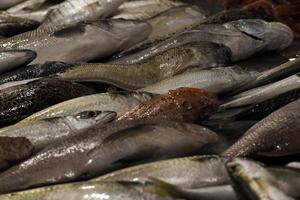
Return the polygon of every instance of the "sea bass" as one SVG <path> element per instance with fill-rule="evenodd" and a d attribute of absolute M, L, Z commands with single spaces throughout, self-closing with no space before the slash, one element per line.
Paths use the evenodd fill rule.
<path fill-rule="evenodd" d="M 108 124 L 104 126 L 97 126 L 81 133 L 49 146 L 29 159 L 11 168 L 0 175 L 0 193 L 5 193 L 37 186 L 46 185 L 63 182 L 68 182 L 77 180 L 81 178 L 91 178 L 109 171 L 130 165 L 140 161 L 164 159 L 194 154 L 200 151 L 204 146 L 218 142 L 218 136 L 213 132 L 201 126 L 196 125 L 162 121 L 157 122 L 145 121 L 122 121 Z"/>

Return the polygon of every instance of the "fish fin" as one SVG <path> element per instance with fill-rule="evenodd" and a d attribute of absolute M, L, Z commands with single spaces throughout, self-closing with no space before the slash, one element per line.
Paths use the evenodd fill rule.
<path fill-rule="evenodd" d="M 82 24 L 76 24 L 78 25 L 71 26 L 57 31 L 53 33 L 53 36 L 59 38 L 70 38 L 74 36 L 81 35 L 85 32 L 85 26 Z"/>
<path fill-rule="evenodd" d="M 178 188 L 177 186 L 170 184 L 157 178 L 151 177 L 149 177 L 149 179 L 154 185 L 154 187 L 150 189 L 147 189 L 148 192 L 161 196 L 166 196 L 177 197 L 177 198 L 181 196 L 181 192 Z"/>

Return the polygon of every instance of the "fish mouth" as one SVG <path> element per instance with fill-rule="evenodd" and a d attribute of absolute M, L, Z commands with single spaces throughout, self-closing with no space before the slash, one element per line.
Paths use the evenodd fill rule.
<path fill-rule="evenodd" d="M 102 113 L 98 115 L 95 119 L 97 122 L 102 121 L 100 122 L 107 123 L 112 121 L 116 118 L 117 114 L 117 113 L 113 111 L 103 111 Z"/>

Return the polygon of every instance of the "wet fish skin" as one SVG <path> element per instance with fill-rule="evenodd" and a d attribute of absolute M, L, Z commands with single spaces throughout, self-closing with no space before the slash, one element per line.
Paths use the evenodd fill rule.
<path fill-rule="evenodd" d="M 43 64 L 38 64 L 28 65 L 21 68 L 15 69 L 0 75 L 0 84 L 3 84 L 9 82 L 15 81 L 19 81 L 41 77 L 47 77 L 51 75 L 56 73 L 65 71 L 67 69 L 72 68 L 75 64 L 71 64 L 62 62 L 53 61 L 55 62 L 47 62 Z"/>
<path fill-rule="evenodd" d="M 91 110 L 107 110 L 116 112 L 118 116 L 122 115 L 124 113 L 128 110 L 136 106 L 144 101 L 149 100 L 155 96 L 157 96 L 153 94 L 144 92 L 107 92 L 109 93 L 104 93 L 85 96 L 76 98 L 56 104 L 38 112 L 21 121 L 22 122 L 26 122 L 49 118 L 75 115 L 78 113 Z"/>
<path fill-rule="evenodd" d="M 296 100 L 274 112 L 259 122 L 252 127 L 234 144 L 223 153 L 223 155 L 231 157 L 244 156 L 250 156 L 254 154 L 260 154 L 276 156 L 281 155 L 288 155 L 300 152 L 298 140 L 300 127 L 299 118 L 300 113 L 294 111 L 299 110 L 300 104 L 300 100 Z"/>
<path fill-rule="evenodd" d="M 186 87 L 202 89 L 217 94 L 228 92 L 245 84 L 253 80 L 255 76 L 248 72 L 243 70 L 238 67 L 221 67 L 217 68 L 208 70 L 195 70 L 178 75 L 175 76 L 168 79 L 163 80 L 157 83 L 141 89 L 138 91 L 145 91 L 153 93 L 160 94 L 165 93 L 172 89 L 175 89 L 181 87 Z"/>
<path fill-rule="evenodd" d="M 32 81 L 40 79 L 41 78 L 37 78 L 33 79 L 27 79 L 22 81 L 18 81 L 8 82 L 0 85 L 0 90 L 1 90 L 15 86 L 22 85 L 26 84 Z"/>
<path fill-rule="evenodd" d="M 33 20 L 21 18 L 19 17 L 13 16 L 4 11 L 0 11 L 0 35 L 5 37 L 9 37 L 28 31 L 32 30 L 36 28 L 40 25 L 39 23 Z"/>
<path fill-rule="evenodd" d="M 0 170 L 2 170 L 6 169 L 11 166 L 12 166 L 18 162 L 19 162 L 28 158 L 33 154 L 34 148 L 32 144 L 31 144 L 29 140 L 23 137 L 14 137 L 16 138 L 8 137 L 0 137 Z"/>
<path fill-rule="evenodd" d="M 0 48 L 7 49 L 31 49 L 37 53 L 37 57 L 31 64 L 42 63 L 49 61 L 59 61 L 72 63 L 89 61 L 103 58 L 135 44 L 147 37 L 151 29 L 150 25 L 144 22 L 119 20 L 100 20 L 94 21 L 76 24 L 59 30 L 53 26 L 42 28 L 0 41 Z M 104 45 L 107 48 L 103 48 Z"/>
<path fill-rule="evenodd" d="M 91 180 L 92 181 L 132 181 L 145 182 L 149 181 L 151 177 L 159 179 L 182 188 L 195 189 L 210 187 L 216 186 L 227 185 L 230 180 L 225 167 L 225 161 L 228 159 L 215 155 L 200 155 L 202 156 L 197 156 L 172 159 L 137 165 L 132 167 L 130 167 L 112 172 Z"/>
<path fill-rule="evenodd" d="M 241 197 L 246 199 L 253 200 L 261 200 L 265 199 L 276 200 L 292 200 L 293 198 L 288 196 L 282 191 L 278 187 L 275 181 L 268 172 L 268 171 L 258 164 L 253 162 L 240 159 L 236 158 L 228 162 L 226 166 L 231 177 L 234 183 L 235 189 L 237 193 L 241 195 Z"/>
<path fill-rule="evenodd" d="M 105 126 L 97 126 L 60 142 L 54 144 L 27 160 L 11 168 L 0 175 L 0 192 L 5 193 L 36 186 L 47 185 L 55 183 L 74 181 L 80 178 L 91 178 L 109 171 L 132 164 L 142 160 L 161 159 L 190 155 L 200 151 L 206 145 L 215 143 L 218 139 L 217 135 L 208 129 L 195 125 L 161 121 L 157 122 L 135 121 L 126 121 L 122 122 L 111 123 Z M 181 151 L 176 151 L 176 149 L 181 149 Z"/>
<path fill-rule="evenodd" d="M 25 0 L 25 1 L 14 6 L 6 10 L 8 13 L 13 14 L 18 13 L 22 13 L 30 11 L 31 12 L 37 9 L 47 1 L 48 0 Z"/>
<path fill-rule="evenodd" d="M 277 82 L 266 85 L 243 92 L 228 99 L 227 99 L 225 103 L 220 106 L 221 109 L 225 109 L 244 106 L 250 105 L 257 104 L 285 93 L 290 91 L 299 89 L 300 85 L 300 74 L 296 74 L 284 79 Z"/>
<path fill-rule="evenodd" d="M 115 12 L 120 5 L 126 1 L 124 0 L 72 0 L 66 0 L 60 4 L 55 8 L 49 12 L 42 24 L 42 26 L 46 26 L 50 25 L 60 27 L 64 27 L 68 25 L 84 21 L 90 20 L 94 20 L 108 17 L 110 15 Z"/>
<path fill-rule="evenodd" d="M 155 83 L 162 80 L 173 76 L 174 75 L 179 74 L 191 68 L 198 68 L 202 69 L 214 67 L 225 66 L 230 60 L 230 50 L 226 47 L 217 44 L 204 42 L 194 44 L 190 44 L 170 49 L 167 51 L 157 55 L 140 64 L 130 65 L 99 64 L 84 64 L 58 74 L 58 77 L 67 80 L 101 82 L 108 83 L 123 89 L 130 90 L 138 89 Z"/>
<path fill-rule="evenodd" d="M 143 183 L 123 182 L 81 182 L 79 183 L 74 183 L 59 185 L 49 186 L 18 192 L 13 193 L 0 196 L 0 200 L 36 200 L 59 199 L 64 199 L 81 200 L 91 196 L 92 199 L 98 199 L 100 200 L 104 198 L 108 199 L 121 200 L 141 200 L 139 199 L 148 200 L 175 200 L 167 195 L 154 194 L 156 193 L 151 191 L 158 187 L 150 183 L 142 184 Z"/>
<path fill-rule="evenodd" d="M 72 135 L 74 135 L 93 126 L 107 123 L 113 120 L 116 116 L 116 112 L 106 111 L 85 111 L 73 116 L 69 116 L 58 118 L 52 118 L 40 120 L 28 123 L 19 123 L 0 129 L 0 137 L 24 137 L 28 139 L 34 147 L 36 151 L 38 151 L 55 142 L 56 141 L 62 140 Z"/>
<path fill-rule="evenodd" d="M 0 9 L 3 10 L 15 5 L 23 1 L 26 1 L 24 0 L 2 0 L 0 4 Z"/>
<path fill-rule="evenodd" d="M 213 94 L 204 90 L 192 88 L 186 88 L 182 87 L 174 90 L 171 90 L 167 93 L 159 96 L 150 100 L 143 102 L 139 105 L 123 114 L 123 115 L 118 117 L 116 120 L 120 121 L 125 120 L 147 119 L 151 118 L 160 119 L 164 119 L 176 121 L 188 122 L 192 123 L 198 120 L 203 120 L 209 118 L 213 112 L 217 110 L 218 106 L 218 102 L 217 97 Z"/>
<path fill-rule="evenodd" d="M 146 20 L 154 16 L 171 8 L 179 6 L 185 4 L 181 2 L 172 1 L 168 0 L 136 0 L 134 1 L 124 2 L 119 8 L 118 14 L 112 17 L 113 19 L 117 19 L 138 20 Z"/>
<path fill-rule="evenodd" d="M 36 54 L 34 51 L 28 50 L 3 50 L 5 51 L 0 51 L 0 73 L 2 73 L 13 69 L 20 66 L 24 65 L 24 66 L 26 65 L 36 58 Z"/>
<path fill-rule="evenodd" d="M 0 97 L 1 106 L 0 107 L 0 122 L 1 126 L 15 122 L 24 118 L 27 116 L 52 105 L 66 100 L 81 96 L 88 95 L 94 93 L 94 91 L 80 84 L 70 82 L 56 79 L 45 78 L 30 82 L 26 84 L 12 87 L 1 90 Z"/>

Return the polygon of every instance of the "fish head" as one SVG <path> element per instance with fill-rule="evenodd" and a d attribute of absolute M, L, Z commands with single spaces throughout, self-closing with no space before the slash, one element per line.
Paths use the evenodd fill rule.
<path fill-rule="evenodd" d="M 259 40 L 264 41 L 265 45 L 264 49 L 267 50 L 282 50 L 288 47 L 293 41 L 294 37 L 293 32 L 287 25 L 277 22 L 267 22 L 263 20 L 257 19 L 243 19 L 245 20 L 240 20 L 234 21 L 227 23 L 233 26 L 238 30 L 242 32 L 252 38 L 256 40 Z"/>
<path fill-rule="evenodd" d="M 72 116 L 67 116 L 66 119 L 68 121 L 68 125 L 74 130 L 80 130 L 88 128 L 97 124 L 104 124 L 109 122 L 113 120 L 117 115 L 117 113 L 112 111 L 84 111 Z"/>

